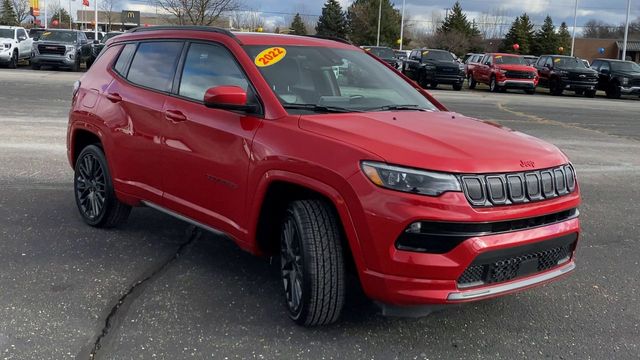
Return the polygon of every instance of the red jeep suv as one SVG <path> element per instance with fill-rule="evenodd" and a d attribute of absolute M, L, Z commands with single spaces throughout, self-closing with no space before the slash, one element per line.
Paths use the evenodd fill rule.
<path fill-rule="evenodd" d="M 538 84 L 538 73 L 535 68 L 527 64 L 525 60 L 522 56 L 512 54 L 490 53 L 484 55 L 479 64 L 474 67 L 469 80 L 469 88 L 474 89 L 478 83 L 483 83 L 489 85 L 490 91 L 495 92 L 511 89 L 520 89 L 531 95 L 535 94 L 536 88 Z"/>
<path fill-rule="evenodd" d="M 108 40 L 103 52 L 74 88 L 68 131 L 68 159 L 74 170 L 74 194 L 83 221 L 94 227 L 112 227 L 125 220 L 133 206 L 148 206 L 194 224 L 225 235 L 251 254 L 278 257 L 285 302 L 291 319 L 304 326 L 327 324 L 338 320 L 345 299 L 347 272 L 354 272 L 365 293 L 383 308 L 383 314 L 420 314 L 436 307 L 503 295 L 556 280 L 574 269 L 574 255 L 580 229 L 578 215 L 580 197 L 574 169 L 565 155 L 554 146 L 519 132 L 450 112 L 423 89 L 374 56 L 348 43 L 320 38 L 270 34 L 232 33 L 222 29 L 198 27 L 147 27 Z"/>

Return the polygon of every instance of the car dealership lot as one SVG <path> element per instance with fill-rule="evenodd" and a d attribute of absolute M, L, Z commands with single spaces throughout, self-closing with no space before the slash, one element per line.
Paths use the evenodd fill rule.
<path fill-rule="evenodd" d="M 640 303 L 639 299 L 640 251 L 638 243 L 640 148 L 639 100 L 590 99 L 572 96 L 554 97 L 544 93 L 531 96 L 518 93 L 492 94 L 481 87 L 476 91 L 437 90 L 432 93 L 453 111 L 485 119 L 548 140 L 563 149 L 575 163 L 584 198 L 581 217 L 584 231 L 577 255 L 578 270 L 565 280 L 513 296 L 452 308 L 421 319 L 383 318 L 373 306 L 356 295 L 351 299 L 341 322 L 328 328 L 300 329 L 287 319 L 281 297 L 278 269 L 265 260 L 252 257 L 225 240 L 148 209 L 135 209 L 126 226 L 115 230 L 94 230 L 83 224 L 73 203 L 72 172 L 65 158 L 66 121 L 72 85 L 81 73 L 0 69 L 0 269 L 0 357 L 20 359 L 89 358 L 94 351 L 97 358 L 382 358 L 638 358 L 640 354 Z"/>

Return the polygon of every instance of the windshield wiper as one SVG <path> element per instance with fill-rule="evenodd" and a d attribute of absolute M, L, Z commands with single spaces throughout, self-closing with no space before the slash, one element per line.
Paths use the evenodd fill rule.
<path fill-rule="evenodd" d="M 405 105 L 387 105 L 373 108 L 365 109 L 368 111 L 383 111 L 406 110 L 427 111 L 429 110 L 423 108 L 418 105 L 411 104 L 407 104 Z"/>
<path fill-rule="evenodd" d="M 283 104 L 284 109 L 298 109 L 311 111 L 316 112 L 339 113 L 362 112 L 359 110 L 357 110 L 340 107 L 319 105 L 317 104 L 298 104 L 295 103 L 291 104 Z"/>

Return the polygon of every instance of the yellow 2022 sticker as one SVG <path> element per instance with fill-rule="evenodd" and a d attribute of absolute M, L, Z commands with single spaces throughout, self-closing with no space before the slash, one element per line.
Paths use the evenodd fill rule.
<path fill-rule="evenodd" d="M 258 67 L 264 67 L 273 65 L 283 59 L 286 55 L 286 49 L 279 47 L 272 47 L 264 50 L 257 55 L 254 62 Z"/>
<path fill-rule="evenodd" d="M 497 55 L 496 54 L 495 59 L 500 59 L 504 56 L 500 55 Z"/>
<path fill-rule="evenodd" d="M 561 61 L 561 58 L 555 58 L 554 61 L 555 62 L 557 63 Z"/>

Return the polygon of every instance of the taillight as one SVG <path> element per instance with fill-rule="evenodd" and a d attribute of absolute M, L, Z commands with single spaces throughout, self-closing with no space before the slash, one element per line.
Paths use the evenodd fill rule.
<path fill-rule="evenodd" d="M 80 80 L 78 80 L 74 82 L 72 93 L 72 99 L 75 99 L 75 95 L 76 96 L 81 85 L 81 84 Z"/>

